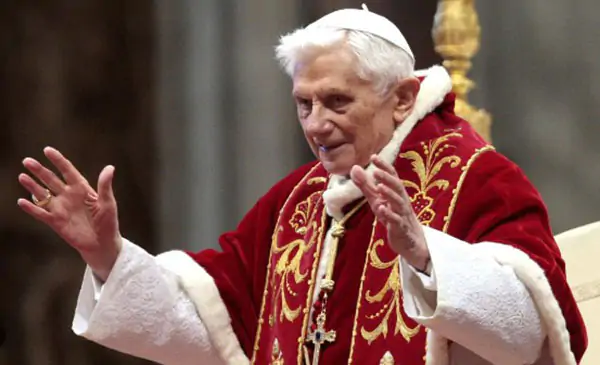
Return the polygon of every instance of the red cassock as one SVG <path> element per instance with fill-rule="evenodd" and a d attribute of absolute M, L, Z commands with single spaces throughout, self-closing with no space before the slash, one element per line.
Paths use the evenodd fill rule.
<path fill-rule="evenodd" d="M 498 153 L 477 134 L 469 124 L 454 114 L 454 94 L 448 94 L 440 105 L 419 122 L 404 141 L 394 164 L 399 176 L 404 182 L 416 215 L 422 224 L 473 244 L 486 241 L 510 245 L 524 252 L 543 269 L 564 317 L 569 334 L 572 352 L 579 362 L 587 344 L 583 322 L 565 278 L 565 266 L 552 234 L 546 209 L 539 194 L 517 166 Z M 326 213 L 323 199 L 330 177 L 320 163 L 314 162 L 298 169 L 271 188 L 246 215 L 236 230 L 223 235 L 220 240 L 222 253 L 213 250 L 190 254 L 213 278 L 230 315 L 233 329 L 246 355 L 256 364 L 303 364 L 303 347 L 313 320 L 310 316 L 318 266 L 325 235 L 332 220 Z M 386 353 L 399 364 L 423 364 L 426 351 L 426 331 L 404 313 L 398 257 L 388 246 L 385 227 L 377 221 L 366 203 L 346 222 L 346 232 L 339 244 L 333 275 L 335 286 L 327 302 L 327 329 L 336 331 L 336 341 L 323 345 L 320 364 L 379 364 Z M 343 209 L 349 211 L 356 201 Z"/>

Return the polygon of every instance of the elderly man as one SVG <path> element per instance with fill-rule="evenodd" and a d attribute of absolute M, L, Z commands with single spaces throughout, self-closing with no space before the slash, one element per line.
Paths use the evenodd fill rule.
<path fill-rule="evenodd" d="M 279 182 L 249 211 L 235 231 L 224 234 L 219 241 L 223 250 L 192 253 L 173 251 L 155 257 L 120 236 L 116 205 L 111 186 L 114 168 L 106 167 L 100 175 L 96 192 L 66 158 L 50 147 L 44 153 L 63 175 L 64 181 L 33 159 L 25 159 L 24 166 L 44 184 L 45 188 L 23 173 L 18 179 L 34 195 L 33 203 L 20 198 L 20 207 L 52 228 L 77 250 L 88 264 L 73 323 L 75 333 L 114 349 L 165 364 L 441 364 L 577 364 L 587 345 L 584 325 L 565 279 L 564 265 L 549 226 L 547 213 L 540 196 L 518 168 L 481 139 L 466 122 L 454 115 L 450 76 L 439 66 L 415 74 L 413 54 L 399 30 L 388 20 L 365 9 L 345 9 L 328 14 L 311 25 L 282 37 L 276 53 L 291 78 L 300 124 L 317 161 L 299 168 Z"/>

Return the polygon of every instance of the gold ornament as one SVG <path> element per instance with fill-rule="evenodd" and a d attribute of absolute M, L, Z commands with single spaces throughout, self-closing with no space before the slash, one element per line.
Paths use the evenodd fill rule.
<path fill-rule="evenodd" d="M 469 122 L 480 135 L 487 141 L 491 143 L 491 126 L 492 122 L 491 115 L 486 111 L 472 106 L 468 101 L 468 94 L 475 86 L 474 82 L 466 76 L 472 65 L 471 60 L 479 49 L 481 28 L 476 10 L 474 6 L 474 0 L 440 0 L 434 20 L 434 24 L 432 33 L 436 52 L 444 58 L 443 64 L 450 74 L 453 86 L 453 90 L 457 96 L 455 108 L 456 114 Z"/>

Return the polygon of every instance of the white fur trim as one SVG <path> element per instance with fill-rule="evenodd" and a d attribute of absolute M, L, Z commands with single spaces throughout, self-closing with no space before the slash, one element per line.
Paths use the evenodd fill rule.
<path fill-rule="evenodd" d="M 212 343 L 219 354 L 226 364 L 237 365 L 249 364 L 249 360 L 244 353 L 235 334 L 231 325 L 231 320 L 227 309 L 221 297 L 217 287 L 211 276 L 187 254 L 181 251 L 170 251 L 157 256 L 159 264 L 173 272 L 179 277 L 180 283 L 194 304 L 201 319 L 208 331 Z"/>
<path fill-rule="evenodd" d="M 452 83 L 449 75 L 443 66 L 434 66 L 426 70 L 418 71 L 414 74 L 425 77 L 421 84 L 420 90 L 416 98 L 415 104 L 412 112 L 396 129 L 389 143 L 380 151 L 379 156 L 385 161 L 390 163 L 394 162 L 399 152 L 402 143 L 418 122 L 441 104 L 446 96 L 452 89 Z M 339 175 L 332 175 L 328 188 L 323 195 L 324 201 L 328 214 L 336 219 L 340 219 L 342 214 L 342 208 L 347 204 L 361 197 L 362 193 L 358 188 L 348 177 Z M 374 168 L 371 164 L 366 169 L 367 175 L 372 176 Z"/>
<path fill-rule="evenodd" d="M 577 365 L 574 355 L 571 351 L 570 338 L 560 306 L 553 293 L 550 285 L 542 269 L 525 253 L 508 245 L 488 242 L 477 244 L 484 245 L 486 250 L 501 264 L 511 267 L 519 279 L 529 291 L 538 309 L 541 318 L 546 327 L 551 354 L 555 365 Z M 428 336 L 427 365 L 449 365 L 449 360 L 447 340 L 437 336 Z"/>

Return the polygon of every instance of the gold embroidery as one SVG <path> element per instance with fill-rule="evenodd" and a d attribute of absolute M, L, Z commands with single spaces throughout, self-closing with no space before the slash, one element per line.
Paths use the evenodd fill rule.
<path fill-rule="evenodd" d="M 416 193 L 411 195 L 410 200 L 417 216 L 420 222 L 425 225 L 429 225 L 435 217 L 435 213 L 431 208 L 433 200 L 428 194 L 429 190 L 436 187 L 442 190 L 446 190 L 450 184 L 448 180 L 435 178 L 445 164 L 450 164 L 450 167 L 455 168 L 461 163 L 460 157 L 452 155 L 448 156 L 440 157 L 442 153 L 453 145 L 446 143 L 452 137 L 462 138 L 461 133 L 450 133 L 427 143 L 422 142 L 424 158 L 417 151 L 410 151 L 400 154 L 400 157 L 411 160 L 413 169 L 417 174 L 420 185 L 408 180 L 404 180 L 405 187 L 414 189 Z"/>
<path fill-rule="evenodd" d="M 300 272 L 300 264 L 303 257 L 312 247 L 318 235 L 321 231 L 317 229 L 317 223 L 314 216 L 317 211 L 316 208 L 323 192 L 318 191 L 309 195 L 309 197 L 297 204 L 293 213 L 289 221 L 290 225 L 297 234 L 304 235 L 312 228 L 311 236 L 307 242 L 303 239 L 297 239 L 280 247 L 276 235 L 273 243 L 272 252 L 276 254 L 281 254 L 276 264 L 275 271 L 275 277 L 279 276 L 279 283 L 273 297 L 273 310 L 269 318 L 269 325 L 273 326 L 277 317 L 278 300 L 282 308 L 279 314 L 280 323 L 285 319 L 291 322 L 298 318 L 301 310 L 301 305 L 294 309 L 291 308 L 288 301 L 289 296 L 294 297 L 298 295 L 294 290 L 290 282 L 290 274 L 293 274 L 294 286 L 304 282 L 308 274 L 308 269 L 305 273 Z M 323 178 L 316 177 L 308 180 L 307 184 L 321 183 Z M 283 227 L 279 226 L 276 231 L 280 232 L 283 231 Z"/>
<path fill-rule="evenodd" d="M 394 365 L 395 363 L 395 361 L 392 355 L 388 350 L 384 355 L 380 361 L 379 365 Z"/>
<path fill-rule="evenodd" d="M 449 208 L 448 215 L 444 219 L 444 223 L 443 232 L 447 232 L 458 198 L 459 193 L 461 189 L 467 174 L 470 168 L 475 161 L 479 156 L 485 152 L 496 150 L 493 146 L 489 145 L 476 150 L 474 154 L 472 155 L 466 164 L 463 168 L 456 187 L 453 191 L 453 197 Z"/>
<path fill-rule="evenodd" d="M 382 239 L 375 242 L 373 249 L 369 255 L 370 265 L 379 270 L 387 270 L 391 268 L 391 271 L 385 285 L 376 294 L 372 294 L 368 290 L 365 295 L 365 298 L 370 304 L 383 302 L 388 293 L 392 293 L 389 299 L 382 307 L 381 310 L 371 315 L 367 316 L 368 319 L 374 319 L 381 318 L 381 322 L 373 330 L 369 331 L 363 326 L 361 329 L 361 335 L 370 344 L 380 336 L 387 337 L 388 331 L 388 324 L 392 313 L 396 314 L 396 322 L 394 330 L 394 335 L 401 334 L 404 339 L 408 342 L 419 333 L 420 327 L 410 328 L 406 323 L 402 315 L 401 286 L 398 257 L 388 262 L 382 261 L 377 253 L 377 248 L 386 244 Z"/>
<path fill-rule="evenodd" d="M 319 183 L 323 183 L 327 182 L 327 178 L 323 177 L 316 177 L 309 179 L 307 182 L 308 185 L 318 184 Z"/>
<path fill-rule="evenodd" d="M 418 152 L 410 151 L 400 154 L 399 157 L 408 159 L 420 182 L 414 183 L 404 179 L 404 183 L 409 192 L 411 202 L 420 222 L 425 225 L 430 225 L 435 217 L 435 213 L 432 208 L 433 200 L 428 194 L 433 187 L 443 191 L 450 188 L 450 180 L 435 178 L 446 164 L 451 168 L 457 168 L 463 162 L 459 156 L 441 156 L 444 151 L 453 147 L 451 143 L 445 143 L 451 138 L 462 138 L 461 133 L 450 133 L 431 142 L 422 144 L 424 157 L 420 156 Z M 400 301 L 401 297 L 400 279 L 397 259 L 384 263 L 376 252 L 376 248 L 384 244 L 383 240 L 374 241 L 375 230 L 377 226 L 376 219 L 373 223 L 373 229 L 360 282 L 358 303 L 356 308 L 350 348 L 350 354 L 348 364 L 353 364 L 354 349 L 356 344 L 359 322 L 358 317 L 361 313 L 363 298 L 369 303 L 385 297 L 387 291 L 393 291 L 394 283 L 397 283 L 398 292 L 396 301 L 396 295 L 392 295 L 389 303 L 382 306 L 380 311 L 367 317 L 370 319 L 388 316 L 388 312 L 392 311 L 397 302 L 399 312 L 401 307 Z M 375 294 L 363 292 L 366 279 L 367 268 L 373 263 L 381 268 L 392 269 L 387 281 L 383 288 Z M 380 362 L 394 360 L 390 353 L 388 357 L 384 356 Z M 401 313 L 396 315 L 406 327 Z M 408 332 L 414 331 L 418 332 L 418 327 L 413 329 L 408 328 Z M 369 337 L 369 332 L 363 327 L 360 334 L 364 331 Z M 383 334 L 383 320 L 380 329 Z M 385 326 L 386 334 L 388 330 L 386 322 Z M 400 323 L 396 323 L 396 332 Z M 397 275 L 393 270 L 397 270 Z M 370 333 L 374 334 L 375 330 Z"/>
<path fill-rule="evenodd" d="M 273 252 L 271 249 L 267 266 L 267 272 L 261 305 L 259 318 L 255 338 L 251 363 L 255 365 L 257 356 L 259 349 L 259 345 L 261 337 L 262 327 L 264 320 L 263 318 L 267 302 L 267 298 L 269 291 L 269 284 L 272 279 L 271 269 Z M 290 200 L 294 195 L 299 187 L 303 185 L 307 179 L 315 170 L 321 166 L 320 164 L 316 164 L 301 180 L 294 188 L 287 198 L 282 207 L 282 211 L 286 208 Z M 272 236 L 272 242 L 275 242 L 278 233 L 278 229 L 275 229 Z M 275 227 L 280 227 L 281 215 L 279 215 Z"/>
<path fill-rule="evenodd" d="M 365 264 L 364 264 L 360 282 L 359 291 L 359 295 L 355 312 L 350 349 L 348 365 L 352 364 L 353 361 L 354 349 L 356 341 L 358 321 L 358 317 L 361 309 L 362 296 L 364 284 L 366 277 L 366 273 L 368 266 L 368 259 L 365 259 Z M 372 226 L 372 230 L 369 244 L 366 255 L 369 257 L 374 245 L 374 240 L 375 232 L 377 225 L 377 220 L 374 220 Z"/>
<path fill-rule="evenodd" d="M 317 227 L 317 222 L 313 221 L 313 217 L 311 217 L 312 234 L 307 243 L 304 239 L 297 239 L 280 247 L 276 239 L 272 250 L 276 254 L 281 254 L 275 266 L 275 277 L 279 277 L 279 282 L 273 297 L 273 311 L 269 319 L 270 326 L 274 325 L 274 322 L 277 315 L 278 301 L 281 306 L 281 311 L 279 314 L 279 321 L 283 322 L 284 318 L 292 323 L 299 316 L 301 309 L 301 305 L 294 309 L 291 308 L 288 302 L 288 295 L 294 297 L 298 295 L 293 289 L 290 283 L 290 277 L 293 277 L 294 287 L 305 281 L 309 271 L 302 273 L 300 267 L 303 256 L 308 252 L 315 242 L 320 231 Z M 279 231 L 284 229 L 280 226 Z"/>
<path fill-rule="evenodd" d="M 306 234 L 308 227 L 309 222 L 313 214 L 314 209 L 322 193 L 319 191 L 311 194 L 308 198 L 301 202 L 296 205 L 295 210 L 290 219 L 289 224 L 294 228 L 295 232 L 302 235 Z"/>
<path fill-rule="evenodd" d="M 305 341 L 313 343 L 313 350 L 312 363 L 307 355 L 305 355 L 305 363 L 315 365 L 319 365 L 321 346 L 327 342 L 331 343 L 336 340 L 336 330 L 327 330 L 325 326 L 327 321 L 327 305 L 328 297 L 335 285 L 333 278 L 333 274 L 337 253 L 337 249 L 340 239 L 345 235 L 345 223 L 368 202 L 364 199 L 357 204 L 339 220 L 333 220 L 331 229 L 330 254 L 328 259 L 325 277 L 321 283 L 321 293 L 323 293 L 322 302 L 322 310 L 318 315 L 316 321 L 316 328 L 311 330 Z"/>
<path fill-rule="evenodd" d="M 300 338 L 298 340 L 298 352 L 297 363 L 300 364 L 302 363 L 303 354 L 302 349 L 304 348 L 303 343 L 307 332 L 309 319 L 309 311 L 310 303 L 312 303 L 314 291 L 314 287 L 315 279 L 320 260 L 320 255 L 322 244 L 323 236 L 323 232 L 325 225 L 327 216 L 326 209 L 323 209 L 319 230 L 317 241 L 317 245 L 312 267 L 311 278 L 309 282 L 309 286 L 307 298 L 305 305 L 304 315 L 304 319 Z"/>
<path fill-rule="evenodd" d="M 280 349 L 279 344 L 277 339 L 275 339 L 273 345 L 271 357 L 271 365 L 284 365 L 284 361 L 282 353 Z"/>

